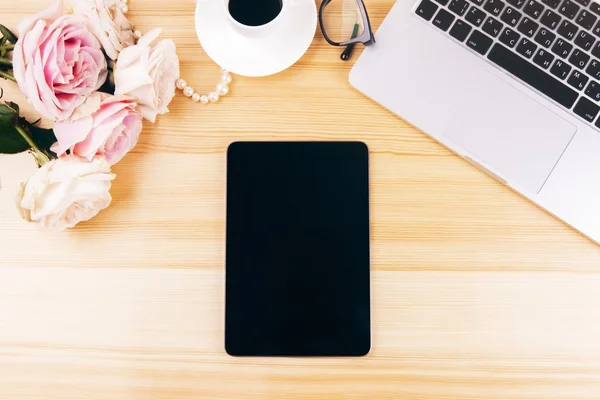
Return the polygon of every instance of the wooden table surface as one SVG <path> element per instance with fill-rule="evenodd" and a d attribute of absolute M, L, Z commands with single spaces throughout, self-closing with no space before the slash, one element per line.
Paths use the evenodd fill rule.
<path fill-rule="evenodd" d="M 293 68 L 272 77 L 257 79 L 234 77 L 231 94 L 216 105 L 200 106 L 179 95 L 156 125 L 147 124 L 138 147 L 114 168 L 113 205 L 92 221 L 62 234 L 48 234 L 20 220 L 13 205 L 16 188 L 35 168 L 30 155 L 0 156 L 0 400 L 39 400 L 320 399 L 423 399 L 456 400 L 487 399 L 600 399 L 600 248 L 353 90 L 347 82 L 351 64 L 339 61 L 339 51 L 327 45 L 318 31 L 312 47 Z M 363 140 L 370 146 L 372 230 L 373 349 L 369 356 L 359 359 L 243 359 L 226 356 L 223 344 L 224 308 L 225 152 L 229 142 L 240 140 Z M 130 0 L 130 17 L 142 31 L 162 25 L 164 37 L 172 37 L 178 46 L 182 75 L 196 88 L 210 88 L 218 77 L 218 70 L 201 49 L 194 32 L 194 0 Z M 14 28 L 22 18 L 46 6 L 50 0 L 18 0 L 0 4 L 0 22 Z M 392 6 L 392 0 L 366 0 L 375 28 Z M 12 84 L 1 80 L 6 98 L 19 102 L 32 119 L 35 115 Z"/>

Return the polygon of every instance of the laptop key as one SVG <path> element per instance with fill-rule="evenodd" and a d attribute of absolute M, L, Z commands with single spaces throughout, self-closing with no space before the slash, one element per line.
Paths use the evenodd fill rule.
<path fill-rule="evenodd" d="M 477 27 L 479 27 L 483 22 L 486 16 L 485 12 L 474 6 L 472 6 L 467 13 L 465 17 L 466 21 Z"/>
<path fill-rule="evenodd" d="M 567 81 L 568 85 L 569 84 L 578 90 L 583 90 L 589 79 L 588 77 L 581 72 L 577 70 L 573 70 Z"/>
<path fill-rule="evenodd" d="M 600 85 L 598 82 L 591 80 L 588 85 L 585 91 L 585 94 L 591 98 L 596 101 L 600 101 Z"/>
<path fill-rule="evenodd" d="M 560 25 L 557 31 L 559 34 L 568 39 L 573 39 L 573 37 L 577 34 L 578 30 L 577 26 L 567 20 L 563 20 L 563 21 Z"/>
<path fill-rule="evenodd" d="M 544 49 L 540 48 L 536 54 L 533 59 L 534 63 L 545 69 L 549 68 L 549 67 L 554 59 L 554 57 L 551 53 Z"/>
<path fill-rule="evenodd" d="M 462 42 L 466 39 L 472 28 L 469 24 L 461 20 L 457 20 L 449 32 L 450 36 L 454 37 L 458 41 Z"/>
<path fill-rule="evenodd" d="M 549 7 L 553 8 L 554 10 L 560 4 L 560 0 L 541 0 L 542 2 L 543 3 Z"/>
<path fill-rule="evenodd" d="M 590 56 L 586 53 L 584 52 L 580 49 L 576 48 L 573 52 L 571 56 L 569 58 L 569 62 L 574 66 L 581 69 L 585 68 L 585 67 L 590 59 Z"/>
<path fill-rule="evenodd" d="M 429 0 L 422 0 L 416 10 L 417 15 L 429 21 L 433 16 L 439 7 L 431 1 Z"/>
<path fill-rule="evenodd" d="M 515 27 L 520 19 L 522 15 L 522 14 L 511 7 L 507 7 L 500 18 L 502 21 L 513 27 Z"/>
<path fill-rule="evenodd" d="M 514 7 L 518 9 L 519 9 L 525 4 L 526 0 L 507 0 L 508 3 Z"/>
<path fill-rule="evenodd" d="M 547 48 L 550 47 L 556 37 L 556 35 L 550 31 L 545 28 L 541 28 L 537 34 L 534 39 L 537 43 Z"/>
<path fill-rule="evenodd" d="M 600 110 L 600 106 L 594 103 L 585 97 L 581 97 L 574 108 L 573 111 L 578 115 L 584 119 L 589 122 L 593 122 L 597 115 Z"/>
<path fill-rule="evenodd" d="M 485 55 L 488 50 L 493 43 L 493 39 L 484 34 L 477 30 L 474 30 L 471 34 L 466 43 L 468 47 L 474 50 L 480 54 Z"/>
<path fill-rule="evenodd" d="M 443 6 L 447 5 L 449 1 L 450 0 L 434 0 L 438 3 Z"/>
<path fill-rule="evenodd" d="M 593 78 L 600 80 L 600 61 L 593 59 L 588 66 L 587 70 L 586 68 L 586 73 L 590 74 Z"/>
<path fill-rule="evenodd" d="M 595 41 L 595 39 L 592 35 L 587 32 L 583 30 L 581 30 L 577 35 L 574 40 L 575 44 L 584 49 L 585 50 L 590 50 Z"/>
<path fill-rule="evenodd" d="M 589 9 L 594 13 L 598 15 L 600 15 L 600 3 L 596 2 L 592 2 L 589 6 Z"/>
<path fill-rule="evenodd" d="M 578 3 L 585 7 L 587 7 L 591 1 L 592 0 L 574 0 Z"/>
<path fill-rule="evenodd" d="M 511 48 L 513 48 L 516 44 L 520 38 L 520 35 L 516 32 L 514 31 L 509 28 L 505 28 L 502 33 L 499 39 L 502 43 Z"/>
<path fill-rule="evenodd" d="M 591 51 L 592 55 L 593 55 L 600 58 L 600 41 L 593 46 L 593 47 Z"/>
<path fill-rule="evenodd" d="M 443 31 L 449 30 L 448 29 L 456 17 L 445 9 L 440 9 L 439 11 L 433 19 L 432 23 L 435 26 Z"/>
<path fill-rule="evenodd" d="M 551 29 L 555 29 L 558 25 L 561 19 L 559 15 L 549 9 L 544 12 L 540 21 L 543 25 Z"/>
<path fill-rule="evenodd" d="M 516 49 L 517 52 L 522 55 L 526 58 L 531 58 L 535 52 L 538 46 L 533 43 L 533 42 L 526 38 L 523 38 L 517 46 Z"/>
<path fill-rule="evenodd" d="M 561 79 L 565 79 L 570 71 L 571 71 L 571 67 L 565 62 L 561 60 L 557 59 L 552 67 L 551 66 L 550 72 L 554 75 Z"/>
<path fill-rule="evenodd" d="M 568 58 L 567 57 L 573 48 L 573 45 L 566 41 L 560 38 L 555 42 L 555 43 L 553 47 L 552 48 L 552 52 L 560 57 L 564 58 Z"/>
<path fill-rule="evenodd" d="M 489 35 L 496 38 L 501 31 L 503 27 L 502 23 L 490 16 L 483 25 L 482 30 Z"/>
<path fill-rule="evenodd" d="M 452 0 L 448 6 L 449 10 L 458 15 L 461 16 L 466 12 L 469 5 L 466 0 Z"/>
<path fill-rule="evenodd" d="M 484 4 L 485 0 L 468 0 L 480 6 L 482 6 Z"/>
<path fill-rule="evenodd" d="M 532 37 L 539 26 L 540 25 L 533 21 L 528 17 L 525 17 L 521 22 L 518 27 L 517 30 L 522 33 L 530 37 Z"/>
<path fill-rule="evenodd" d="M 534 0 L 528 0 L 523 10 L 525 14 L 526 14 L 535 19 L 537 19 L 542 13 L 544 9 L 544 6 L 540 3 Z"/>
<path fill-rule="evenodd" d="M 492 62 L 512 74 L 517 78 L 523 81 L 563 106 L 569 109 L 573 106 L 578 96 L 578 93 L 553 77 L 540 68 L 519 56 L 500 44 L 496 43 L 492 48 L 487 58 Z"/>
<path fill-rule="evenodd" d="M 558 9 L 559 13 L 566 17 L 570 19 L 574 19 L 578 12 L 579 12 L 580 8 L 578 5 L 573 2 L 569 0 L 565 0 L 560 6 Z"/>
<path fill-rule="evenodd" d="M 576 23 L 581 26 L 588 30 L 592 29 L 592 28 L 598 17 L 590 12 L 586 10 L 582 10 L 576 19 Z"/>
<path fill-rule="evenodd" d="M 505 5 L 506 4 L 499 0 L 488 0 L 484 6 L 484 9 L 495 16 L 498 16 L 502 10 L 505 6 Z"/>
<path fill-rule="evenodd" d="M 597 36 L 600 37 L 600 21 L 598 21 L 592 30 L 592 33 Z"/>

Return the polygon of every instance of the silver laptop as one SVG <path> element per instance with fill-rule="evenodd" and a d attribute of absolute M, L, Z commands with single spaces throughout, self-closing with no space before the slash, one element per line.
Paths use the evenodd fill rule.
<path fill-rule="evenodd" d="M 506 184 L 593 240 L 600 244 L 600 4 L 588 0 L 419 0 L 398 0 L 376 33 L 376 44 L 366 47 L 350 73 L 350 83 L 364 94 L 426 133 L 475 165 Z"/>

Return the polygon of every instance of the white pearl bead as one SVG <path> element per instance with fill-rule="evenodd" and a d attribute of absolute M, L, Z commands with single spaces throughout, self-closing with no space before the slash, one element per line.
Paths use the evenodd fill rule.
<path fill-rule="evenodd" d="M 139 30 L 135 30 L 134 33 L 134 37 L 137 39 L 141 38 L 143 35 L 141 31 Z"/>
<path fill-rule="evenodd" d="M 191 98 L 195 102 L 199 102 L 200 100 L 200 94 L 196 93 L 194 93 Z"/>
<path fill-rule="evenodd" d="M 128 2 L 128 0 L 121 0 L 123 4 L 127 4 Z"/>
<path fill-rule="evenodd" d="M 176 82 L 176 87 L 181 90 L 182 90 L 187 86 L 187 82 L 183 79 L 178 79 Z"/>
<path fill-rule="evenodd" d="M 121 8 L 122 13 L 125 14 L 129 11 L 128 6 L 124 5 Z"/>
<path fill-rule="evenodd" d="M 209 102 L 208 96 L 204 95 L 200 96 L 200 102 L 203 104 L 205 104 Z"/>
<path fill-rule="evenodd" d="M 208 94 L 208 98 L 210 102 L 215 102 L 219 100 L 219 94 L 215 92 L 211 92 Z"/>
<path fill-rule="evenodd" d="M 232 77 L 228 74 L 221 76 L 221 82 L 225 84 L 230 84 L 232 80 Z"/>
<path fill-rule="evenodd" d="M 228 86 L 227 84 L 219 83 L 216 87 L 216 91 L 217 91 L 219 95 L 226 95 L 228 92 Z"/>
<path fill-rule="evenodd" d="M 194 89 L 190 86 L 186 86 L 183 91 L 184 95 L 187 97 L 191 97 L 194 93 Z"/>
<path fill-rule="evenodd" d="M 227 69 L 223 68 L 222 69 L 222 74 L 225 75 L 229 74 L 229 71 Z"/>

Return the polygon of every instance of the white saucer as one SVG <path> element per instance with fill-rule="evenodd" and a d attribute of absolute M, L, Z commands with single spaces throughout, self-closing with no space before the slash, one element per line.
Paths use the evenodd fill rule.
<path fill-rule="evenodd" d="M 196 8 L 196 31 L 202 47 L 209 57 L 221 67 L 239 75 L 254 77 L 265 76 L 277 73 L 289 67 L 299 60 L 311 44 L 314 37 L 317 23 L 317 12 L 314 0 L 282 0 L 282 8 L 278 16 L 272 21 L 264 25 L 255 27 L 243 25 L 232 18 L 228 10 L 228 0 L 198 0 Z"/>

